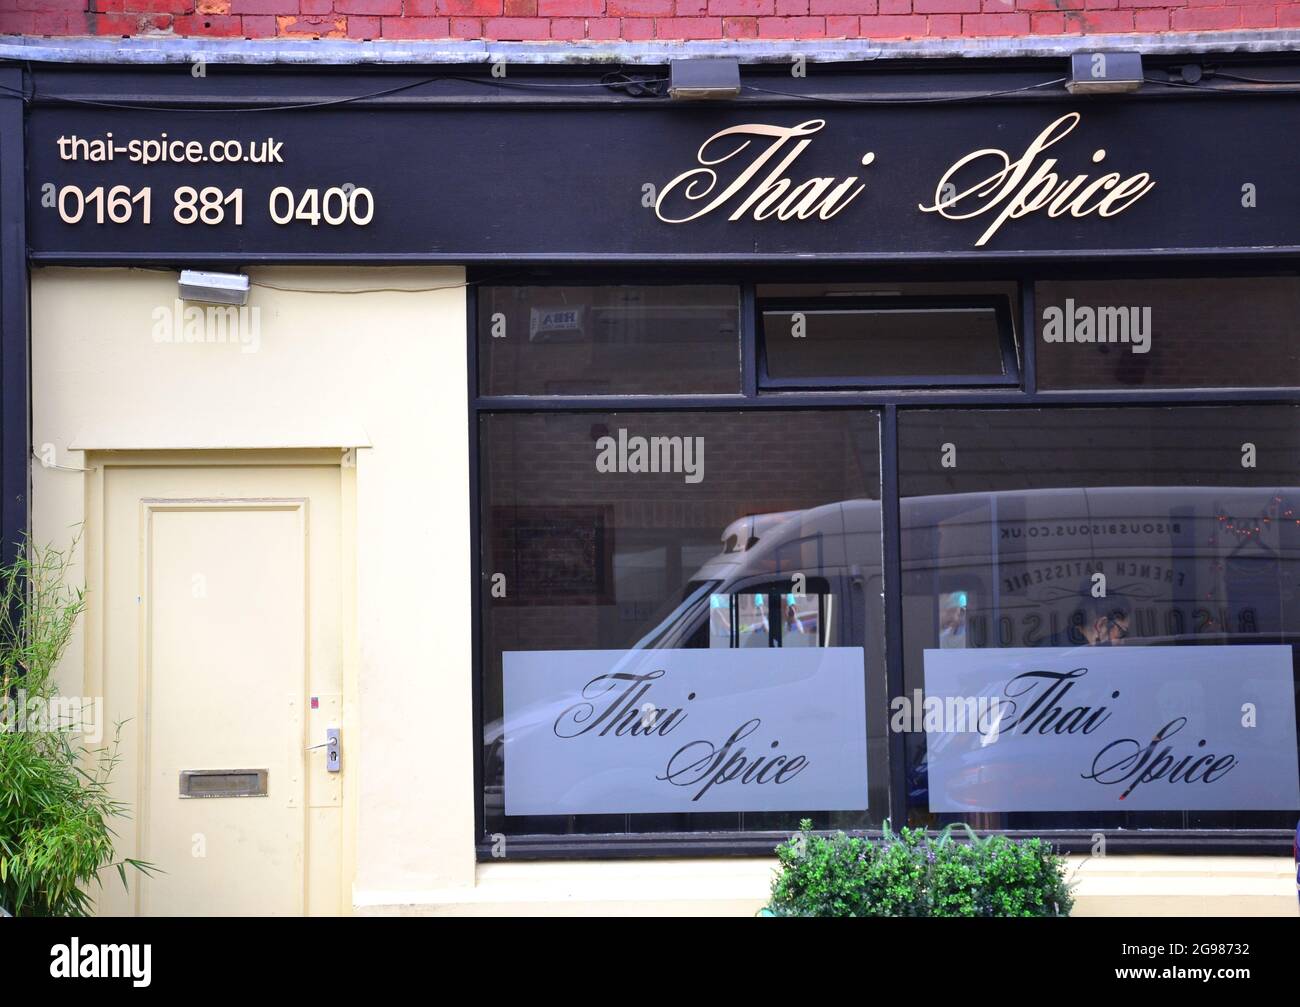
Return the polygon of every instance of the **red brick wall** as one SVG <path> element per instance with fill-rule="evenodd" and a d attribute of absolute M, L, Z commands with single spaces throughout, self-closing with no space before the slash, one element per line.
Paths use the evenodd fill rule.
<path fill-rule="evenodd" d="M 67 36 L 179 35 L 242 38 L 283 38 L 555 40 L 781 38 L 785 39 L 1010 36 L 1037 34 L 1190 31 L 1300 27 L 1300 0 L 1248 2 L 1233 0 L 0 0 L 0 34 Z"/>

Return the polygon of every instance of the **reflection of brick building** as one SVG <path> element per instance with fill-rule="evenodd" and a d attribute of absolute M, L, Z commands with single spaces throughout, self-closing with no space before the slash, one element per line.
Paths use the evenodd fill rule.
<path fill-rule="evenodd" d="M 1148 353 L 1136 353 L 1126 344 L 1038 343 L 1039 383 L 1042 388 L 1096 388 L 1110 385 L 1156 387 L 1268 387 L 1300 383 L 1300 349 L 1294 338 L 1296 319 L 1300 317 L 1300 279 L 1293 277 L 1248 277 L 1235 279 L 1058 281 L 1039 282 L 1035 291 L 1040 335 L 1044 307 L 1064 307 L 1068 298 L 1081 307 L 1149 307 L 1151 311 L 1151 344 Z"/>
<path fill-rule="evenodd" d="M 832 501 L 876 494 L 879 476 L 874 416 L 864 411 L 773 412 L 756 410 L 743 413 L 622 413 L 550 415 L 495 415 L 484 421 L 482 453 L 487 501 L 494 506 L 608 502 L 613 507 L 615 527 L 709 529 L 717 537 L 725 526 L 745 515 L 803 508 Z M 621 427 L 633 435 L 688 436 L 704 438 L 704 479 L 696 485 L 687 484 L 680 473 L 598 473 L 595 466 L 597 438 L 616 434 Z M 770 478 L 755 482 L 754 471 L 764 471 Z"/>
<path fill-rule="evenodd" d="M 487 573 L 505 572 L 508 598 L 485 601 L 485 627 L 493 662 L 507 649 L 584 649 L 630 647 L 666 601 L 673 599 L 703 561 L 722 551 L 722 531 L 735 521 L 749 515 L 804 509 L 840 500 L 879 496 L 878 430 L 874 414 L 865 410 L 775 412 L 756 410 L 743 413 L 496 414 L 485 418 L 481 431 L 484 543 Z M 689 485 L 681 473 L 598 473 L 596 440 L 624 428 L 631 435 L 703 437 L 704 479 Z M 487 674 L 486 710 L 499 706 L 499 675 Z M 633 572 L 620 572 L 624 563 L 636 564 Z"/>
<path fill-rule="evenodd" d="M 740 386 L 739 353 L 739 290 L 733 286 L 495 287 L 484 289 L 479 311 L 480 341 L 480 386 L 483 394 L 616 394 L 654 391 L 663 394 L 738 393 Z"/>
<path fill-rule="evenodd" d="M 977 422 L 964 427 L 942 411 L 905 412 L 900 423 L 900 479 L 904 496 L 1072 486 L 1281 486 L 1291 484 L 1300 461 L 1300 437 L 1294 407 L 1206 407 L 1142 410 L 1095 407 L 1055 413 L 1047 409 L 1036 414 L 1034 424 L 1025 424 L 1019 411 L 984 411 Z M 941 465 L 940 446 L 953 442 L 958 464 L 948 469 Z M 1242 446 L 1247 443 L 1255 445 L 1255 466 L 1242 466 Z M 1088 353 L 1093 348 L 1068 346 Z"/>

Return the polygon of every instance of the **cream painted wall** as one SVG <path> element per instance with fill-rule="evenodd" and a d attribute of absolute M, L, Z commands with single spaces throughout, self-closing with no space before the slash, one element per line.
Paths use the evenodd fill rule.
<path fill-rule="evenodd" d="M 774 858 L 724 858 L 720 859 L 579 861 L 553 863 L 501 862 L 479 864 L 477 887 L 389 894 L 384 899 L 357 904 L 357 912 L 366 915 L 525 916 L 753 916 L 766 903 L 777 863 Z M 1075 887 L 1074 916 L 1150 916 L 1173 917 L 1216 916 L 1298 916 L 1293 862 L 1289 856 L 1230 857 L 1115 855 L 1102 858 L 1068 857 L 1068 877 Z"/>
<path fill-rule="evenodd" d="M 159 342 L 156 311 L 174 309 L 177 272 L 110 269 L 35 269 L 32 273 L 33 445 L 49 464 L 33 464 L 32 527 L 35 541 L 68 543 L 84 518 L 84 450 L 312 447 L 357 447 L 355 532 L 360 744 L 347 781 L 358 790 L 355 895 L 360 904 L 385 901 L 384 893 L 474 885 L 471 698 L 471 581 L 464 272 L 459 269 L 274 268 L 249 270 L 255 284 L 248 303 L 259 310 L 257 338 L 238 342 Z M 86 649 L 79 633 L 61 668 L 63 690 L 80 695 Z"/>

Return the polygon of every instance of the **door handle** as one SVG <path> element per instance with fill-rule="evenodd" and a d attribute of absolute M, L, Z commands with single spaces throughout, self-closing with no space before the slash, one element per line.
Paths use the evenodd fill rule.
<path fill-rule="evenodd" d="M 310 746 L 306 751 L 313 751 L 322 748 L 326 749 L 326 772 L 337 773 L 341 770 L 340 729 L 336 727 L 329 727 L 326 731 L 327 742 L 314 746 Z"/>

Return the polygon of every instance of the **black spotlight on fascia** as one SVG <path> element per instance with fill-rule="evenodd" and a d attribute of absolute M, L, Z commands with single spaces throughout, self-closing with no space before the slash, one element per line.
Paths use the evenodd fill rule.
<path fill-rule="evenodd" d="M 180 273 L 179 290 L 182 300 L 241 306 L 247 304 L 250 288 L 250 279 L 248 275 L 190 270 L 184 270 Z"/>
<path fill-rule="evenodd" d="M 1082 52 L 1071 55 L 1071 75 L 1065 87 L 1073 95 L 1128 93 L 1139 91 L 1143 80 L 1142 56 L 1138 53 L 1098 52 Z"/>
<path fill-rule="evenodd" d="M 670 79 L 668 93 L 673 100 L 717 100 L 737 98 L 741 94 L 739 61 L 735 58 L 720 57 L 674 60 L 670 62 Z"/>

